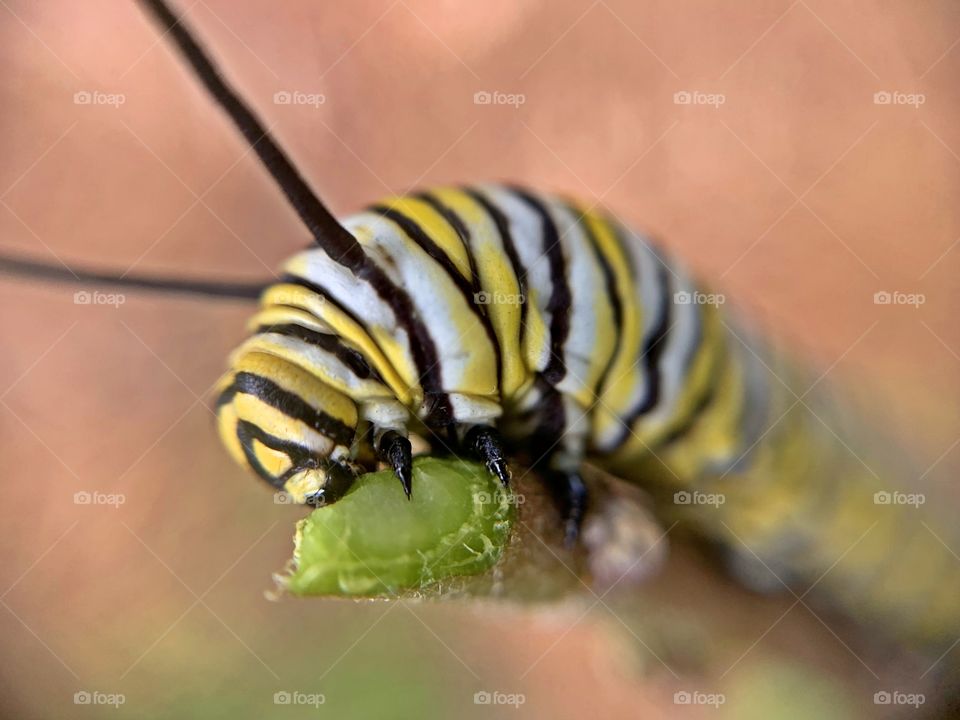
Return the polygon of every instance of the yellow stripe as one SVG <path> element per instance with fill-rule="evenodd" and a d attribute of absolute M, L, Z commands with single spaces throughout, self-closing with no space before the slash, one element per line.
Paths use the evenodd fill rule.
<path fill-rule="evenodd" d="M 434 208 L 424 201 L 413 197 L 398 197 L 385 198 L 380 204 L 397 211 L 415 221 L 446 255 L 464 278 L 471 283 L 473 278 L 467 249 L 454 228 Z"/>
<path fill-rule="evenodd" d="M 222 442 L 235 462 L 245 467 L 249 466 L 244 452 L 237 435 L 237 415 L 232 403 L 226 403 L 218 406 L 217 419 L 217 428 Z M 233 382 L 233 372 L 224 375 L 218 383 L 217 396 L 221 394 L 223 390 Z"/>
<path fill-rule="evenodd" d="M 253 315 L 247 324 L 247 330 L 252 333 L 258 331 L 261 326 L 269 327 L 290 324 L 297 324 L 318 332 L 333 334 L 331 328 L 320 320 L 314 315 L 301 309 L 277 305 L 272 305 L 261 309 Z"/>
<path fill-rule="evenodd" d="M 635 285 L 631 264 L 619 239 L 616 229 L 608 219 L 587 209 L 583 220 L 596 240 L 597 246 L 611 270 L 615 284 L 615 290 L 621 306 L 621 323 L 619 329 L 619 344 L 599 393 L 599 404 L 595 412 L 593 434 L 598 437 L 620 423 L 619 418 L 628 412 L 634 400 L 637 387 L 642 381 L 642 370 L 638 362 L 643 321 L 643 313 L 638 298 L 639 288 Z M 578 212 L 584 212 L 583 207 L 578 207 Z"/>
<path fill-rule="evenodd" d="M 347 395 L 357 403 L 369 400 L 394 397 L 392 391 L 384 385 L 372 379 L 350 382 L 332 375 L 325 364 L 313 361 L 310 356 L 295 348 L 288 347 L 270 335 L 261 333 L 250 338 L 239 347 L 238 353 L 255 352 L 274 356 L 302 369 L 339 392 Z M 295 342 L 296 338 L 289 338 Z"/>
<path fill-rule="evenodd" d="M 467 303 L 474 299 L 464 297 L 447 271 L 428 257 L 415 241 L 399 228 L 397 236 L 403 244 L 406 253 L 423 258 L 422 269 L 418 277 L 419 285 L 408 289 L 413 294 L 421 294 L 414 303 L 420 305 L 435 305 L 439 313 L 445 316 L 440 322 L 450 323 L 456 334 L 456 347 L 437 347 L 444 391 L 493 397 L 498 396 L 497 373 L 495 349 L 480 318 Z M 470 361 L 460 367 L 461 376 L 454 376 L 451 364 L 443 362 L 442 358 L 469 353 Z M 436 333 L 430 333 L 436 340 Z"/>
<path fill-rule="evenodd" d="M 275 303 L 294 305 L 321 319 L 336 334 L 356 346 L 384 380 L 401 403 L 411 408 L 418 407 L 422 400 L 422 390 L 419 386 L 418 373 L 412 362 L 408 362 L 400 344 L 382 327 L 371 327 L 372 338 L 363 328 L 331 302 L 327 302 L 321 297 L 298 286 L 280 283 L 272 286 L 265 291 L 262 302 L 265 306 Z M 293 273 L 304 274 L 303 260 L 296 263 L 292 262 L 287 266 Z"/>
<path fill-rule="evenodd" d="M 512 265 L 503 248 L 499 232 L 486 210 L 465 192 L 454 188 L 439 188 L 430 192 L 460 217 L 470 231 L 470 245 L 478 276 L 479 285 L 493 301 L 483 307 L 488 317 L 500 347 L 501 363 L 501 392 L 503 397 L 512 398 L 533 380 L 521 353 L 520 344 L 522 307 L 521 302 L 521 289 Z M 527 305 L 528 321 L 531 308 L 530 298 L 522 298 Z"/>
<path fill-rule="evenodd" d="M 327 385 L 313 375 L 294 365 L 267 354 L 256 352 L 250 352 L 239 356 L 234 364 L 234 372 L 247 372 L 262 376 L 272 381 L 287 391 L 297 395 L 310 405 L 351 427 L 355 427 L 358 420 L 357 408 L 350 398 Z M 240 418 L 254 423 L 266 431 L 270 432 L 259 420 L 256 416 L 245 416 L 243 408 L 252 408 L 243 399 L 254 400 L 250 395 L 238 394 L 235 400 Z M 280 412 L 261 403 L 271 414 Z M 282 433 L 277 437 L 286 437 Z"/>
<path fill-rule="evenodd" d="M 289 456 L 284 452 L 270 448 L 255 439 L 252 443 L 253 452 L 262 467 L 271 475 L 276 478 L 280 476 L 292 466 L 292 462 Z"/>

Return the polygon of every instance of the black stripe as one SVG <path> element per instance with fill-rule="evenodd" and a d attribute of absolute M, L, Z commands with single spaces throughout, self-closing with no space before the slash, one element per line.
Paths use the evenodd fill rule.
<path fill-rule="evenodd" d="M 431 406 L 428 417 L 435 417 L 438 424 L 445 424 L 452 413 L 447 395 L 442 390 L 441 370 L 435 346 L 425 327 L 415 317 L 412 312 L 404 313 L 404 308 L 408 308 L 411 303 L 408 293 L 396 288 L 395 303 L 391 303 L 386 289 L 388 285 L 395 287 L 384 275 L 382 279 L 384 285 L 370 283 L 381 299 L 391 307 L 399 323 L 407 330 L 414 361 L 421 374 L 420 379 L 425 395 Z M 282 283 L 297 285 L 316 293 L 361 327 L 370 336 L 370 330 L 361 319 L 343 305 L 337 302 L 333 295 L 323 286 L 313 281 L 287 272 L 281 279 Z"/>
<path fill-rule="evenodd" d="M 280 439 L 267 433 L 257 426 L 245 420 L 239 420 L 236 425 L 236 434 L 250 466 L 256 473 L 275 488 L 282 489 L 287 479 L 308 464 L 311 458 L 310 452 L 298 444 Z M 254 441 L 259 442 L 269 448 L 287 454 L 291 461 L 291 467 L 280 476 L 275 476 L 262 466 L 255 452 Z"/>
<path fill-rule="evenodd" d="M 660 371 L 660 360 L 668 345 L 668 334 L 670 332 L 672 293 L 671 279 L 662 262 L 658 266 L 657 275 L 661 291 L 660 306 L 661 310 L 654 329 L 648 336 L 642 347 L 640 360 L 645 381 L 644 386 L 645 393 L 636 406 L 627 412 L 622 419 L 624 427 L 614 446 L 618 447 L 625 442 L 630 434 L 630 430 L 640 417 L 655 407 L 660 397 L 662 379 Z"/>
<path fill-rule="evenodd" d="M 697 400 L 687 418 L 678 426 L 663 437 L 656 449 L 664 447 L 679 440 L 691 430 L 704 411 L 713 403 L 716 398 L 718 388 L 714 377 L 713 382 L 709 382 L 705 388 L 702 394 Z"/>
<path fill-rule="evenodd" d="M 268 286 L 267 282 L 246 283 L 242 282 L 199 280 L 157 275 L 124 275 L 103 271 L 57 265 L 0 254 L 0 273 L 46 281 L 74 284 L 87 283 L 113 287 L 173 294 L 193 294 L 214 298 L 256 300 Z"/>
<path fill-rule="evenodd" d="M 298 276 L 291 273 L 284 273 L 279 280 L 279 284 L 287 284 L 299 286 L 321 297 L 323 303 L 328 303 L 336 308 L 354 322 L 364 329 L 369 335 L 369 330 L 363 321 L 350 310 L 338 302 L 336 299 L 326 287 L 309 279 Z M 297 307 L 299 306 L 285 305 L 291 307 Z"/>
<path fill-rule="evenodd" d="M 409 293 L 391 281 L 382 269 L 376 265 L 372 259 L 365 257 L 363 262 L 357 265 L 345 265 L 360 280 L 368 283 L 381 300 L 391 308 L 398 322 L 407 333 L 409 346 L 416 366 L 420 374 L 419 379 L 428 406 L 424 422 L 433 425 L 444 425 L 451 422 L 453 413 L 449 398 L 444 389 L 439 353 L 433 339 L 424 323 L 420 321 Z"/>
<path fill-rule="evenodd" d="M 467 256 L 472 278 L 471 287 L 474 293 L 482 292 L 479 277 L 479 273 L 471 244 L 472 236 L 469 228 L 455 211 L 428 192 L 421 192 L 414 196 L 429 205 L 447 221 L 457 234 L 463 245 Z"/>
<path fill-rule="evenodd" d="M 422 191 L 415 194 L 414 197 L 428 204 L 446 220 L 450 224 L 466 247 L 469 243 L 470 235 L 469 229 L 460 216 L 433 194 L 427 191 Z"/>
<path fill-rule="evenodd" d="M 565 204 L 568 211 L 578 218 L 577 223 L 582 229 L 589 242 L 603 273 L 606 294 L 612 310 L 615 336 L 615 342 L 613 351 L 599 377 L 596 387 L 593 388 L 595 397 L 598 397 L 605 383 L 622 342 L 623 322 L 623 309 L 619 291 L 630 290 L 620 288 L 612 268 L 608 260 L 601 249 L 599 241 L 586 219 L 575 207 Z"/>
<path fill-rule="evenodd" d="M 661 259 L 657 269 L 658 284 L 661 289 L 660 312 L 655 329 L 649 334 L 647 340 L 642 349 L 642 358 L 643 370 L 646 381 L 645 386 L 646 394 L 634 412 L 638 416 L 652 409 L 659 401 L 662 379 L 659 367 L 660 360 L 668 345 L 668 335 L 670 331 L 672 316 L 671 308 L 673 300 L 672 285 L 670 274 Z"/>
<path fill-rule="evenodd" d="M 717 359 L 713 364 L 710 377 L 701 392 L 689 414 L 680 425 L 668 433 L 661 441 L 661 446 L 677 441 L 692 429 L 700 417 L 713 403 L 717 399 L 720 378 L 726 369 L 728 363 L 733 360 L 724 347 L 725 351 L 723 357 Z M 687 371 L 697 353 L 689 353 L 684 364 Z M 698 343 L 693 347 L 698 349 L 701 345 L 700 340 L 702 333 L 698 330 Z M 700 311 L 697 315 L 698 328 L 702 327 L 700 320 Z"/>
<path fill-rule="evenodd" d="M 660 275 L 664 290 L 662 323 L 660 339 L 645 355 L 645 371 L 649 371 L 648 379 L 653 384 L 648 384 L 647 394 L 640 404 L 624 421 L 627 427 L 632 428 L 634 423 L 644 414 L 653 409 L 659 401 L 661 388 L 660 359 L 665 351 L 668 341 L 669 325 L 673 295 L 670 279 L 664 271 Z M 688 382 L 686 376 L 703 344 L 702 309 L 694 313 L 693 320 L 695 330 L 692 341 L 685 355 L 681 360 L 684 378 L 684 382 Z M 672 441 L 687 431 L 698 415 L 710 401 L 716 378 L 712 382 L 708 382 L 706 389 L 695 405 L 685 425 L 669 434 L 664 442 Z M 630 430 L 625 430 L 617 445 L 626 441 Z"/>
<path fill-rule="evenodd" d="M 426 423 L 442 427 L 452 421 L 452 408 L 449 398 L 443 389 L 442 371 L 436 346 L 426 327 L 418 318 L 409 294 L 391 281 L 375 263 L 368 258 L 359 266 L 344 265 L 360 280 L 367 282 L 382 301 L 391 308 L 398 322 L 407 333 L 411 352 L 418 371 L 426 405 Z M 370 335 L 369 329 L 357 316 L 335 301 L 334 296 L 322 286 L 308 279 L 287 273 L 280 280 L 285 283 L 299 285 L 320 295 L 359 325 Z"/>
<path fill-rule="evenodd" d="M 484 208 L 485 212 L 491 217 L 500 236 L 503 247 L 517 281 L 522 296 L 520 322 L 520 345 L 522 348 L 526 330 L 527 301 L 527 284 L 526 269 L 521 263 L 509 225 L 509 220 L 499 207 L 479 191 L 473 188 L 463 188 L 463 191 Z"/>
<path fill-rule="evenodd" d="M 497 375 L 497 388 L 501 383 L 501 350 L 499 341 L 492 327 L 490 320 L 481 304 L 477 302 L 474 294 L 476 285 L 476 276 L 473 284 L 458 270 L 449 257 L 424 230 L 418 222 L 396 209 L 381 205 L 374 205 L 370 210 L 393 222 L 433 260 L 445 271 L 462 295 L 466 304 L 483 328 L 490 342 L 495 355 Z M 466 244 L 465 248 L 470 255 L 470 245 Z"/>
<path fill-rule="evenodd" d="M 551 215 L 543 203 L 532 194 L 518 187 L 507 188 L 527 204 L 541 218 L 543 252 L 548 259 L 552 289 L 546 310 L 551 316 L 550 332 L 551 346 L 551 356 L 547 366 L 542 373 L 549 383 L 554 385 L 560 382 L 566 373 L 563 347 L 569 334 L 569 328 L 572 294 L 566 278 L 566 264 L 557 227 Z"/>
<path fill-rule="evenodd" d="M 429 205 L 444 218 L 457 234 L 463 244 L 467 255 L 470 268 L 472 281 L 471 286 L 474 292 L 478 293 L 482 291 L 479 279 L 479 273 L 471 245 L 472 236 L 468 227 L 456 212 L 433 195 L 428 192 L 421 192 L 414 196 Z"/>
<path fill-rule="evenodd" d="M 216 407 L 218 412 L 221 407 L 232 402 L 236 393 L 236 388 L 231 384 L 222 391 L 218 397 L 216 403 Z"/>
<path fill-rule="evenodd" d="M 320 332 L 294 323 L 275 325 L 262 325 L 257 329 L 257 333 L 272 333 L 295 338 L 320 348 L 336 356 L 339 361 L 348 367 L 355 376 L 363 380 L 372 379 L 382 382 L 380 376 L 368 363 L 361 353 L 345 345 L 340 338 L 334 335 Z"/>
<path fill-rule="evenodd" d="M 248 372 L 241 371 L 236 374 L 233 384 L 236 392 L 253 396 L 290 417 L 297 419 L 331 439 L 338 445 L 350 446 L 356 431 L 336 418 L 319 409 L 315 408 L 298 395 L 283 388 L 268 378 Z"/>
<path fill-rule="evenodd" d="M 534 467 L 549 467 L 550 459 L 562 442 L 568 420 L 562 394 L 541 375 L 536 378 L 534 387 L 539 393 L 539 398 L 530 416 L 536 420 L 536 425 L 522 442 L 511 441 L 511 446 L 518 445 L 517 450 L 531 451 Z"/>

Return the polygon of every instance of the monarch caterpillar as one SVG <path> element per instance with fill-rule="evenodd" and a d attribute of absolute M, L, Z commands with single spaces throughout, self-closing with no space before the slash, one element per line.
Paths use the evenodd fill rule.
<path fill-rule="evenodd" d="M 764 366 L 772 366 L 782 378 L 798 372 L 752 341 L 715 301 L 710 303 L 679 265 L 609 218 L 562 200 L 504 186 L 485 185 L 440 189 L 388 201 L 342 223 L 333 218 L 245 104 L 238 98 L 164 2 L 146 2 L 250 143 L 313 235 L 318 245 L 287 262 L 287 281 L 267 287 L 251 338 L 237 351 L 220 390 L 219 423 L 224 442 L 237 459 L 302 501 L 331 502 L 348 487 L 352 472 L 378 455 L 392 467 L 409 493 L 410 430 L 430 436 L 438 450 L 467 450 L 480 456 L 502 480 L 509 480 L 508 452 L 523 444 L 543 464 L 562 501 L 568 537 L 573 539 L 588 500 L 577 468 L 585 456 L 632 481 L 681 493 L 702 493 L 726 499 L 721 513 L 691 502 L 686 508 L 704 533 L 735 546 L 742 537 L 763 562 L 792 577 L 815 579 L 848 548 L 858 560 L 845 576 L 828 576 L 835 598 L 927 642 L 946 643 L 956 634 L 960 581 L 953 558 L 906 506 L 874 506 L 873 495 L 886 489 L 854 463 L 842 462 L 843 450 L 800 410 Z M 251 299 L 262 287 L 135 277 L 129 285 Z M 4 269 L 57 279 L 58 271 L 25 261 L 5 260 Z M 108 274 L 77 274 L 82 280 L 120 281 Z"/>

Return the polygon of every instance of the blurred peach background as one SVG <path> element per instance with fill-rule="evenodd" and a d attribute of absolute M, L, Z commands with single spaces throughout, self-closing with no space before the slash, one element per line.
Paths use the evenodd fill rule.
<path fill-rule="evenodd" d="M 716 2 L 364 0 L 349 3 L 249 0 L 181 0 L 176 4 L 332 207 L 345 214 L 383 195 L 433 183 L 505 179 L 597 200 L 631 224 L 651 232 L 804 359 L 876 395 L 886 423 L 944 477 L 956 477 L 960 428 L 960 326 L 956 324 L 960 230 L 960 9 L 955 2 Z M 0 316 L 5 347 L 0 368 L 0 469 L 6 485 L 0 520 L 3 658 L 0 703 L 10 717 L 336 716 L 341 717 L 605 717 L 716 716 L 712 708 L 675 707 L 672 693 L 690 685 L 641 649 L 607 643 L 605 612 L 537 613 L 461 607 L 264 599 L 263 592 L 288 556 L 297 509 L 274 505 L 259 483 L 235 469 L 215 438 L 208 392 L 244 331 L 247 305 L 129 294 L 120 308 L 73 304 L 73 289 L 0 279 Z M 3 251 L 104 268 L 251 280 L 265 278 L 308 237 L 250 153 L 132 3 L 2 0 L 0 224 Z M 700 625 L 692 637 L 720 643 L 731 626 L 748 628 L 723 655 L 739 662 L 727 680 L 729 716 L 747 717 L 772 690 L 813 674 L 824 717 L 861 713 L 880 678 L 802 608 L 750 646 L 790 605 L 784 598 L 752 598 L 712 570 L 704 559 L 682 552 L 645 590 L 654 626 L 667 607 Z M 272 695 L 280 690 L 325 694 L 323 707 L 277 707 Z M 525 694 L 522 708 L 492 708 L 472 703 L 480 690 Z M 875 305 L 879 290 L 924 294 L 922 307 Z M 123 693 L 122 707 L 75 705 L 74 692 Z M 75 492 L 122 494 L 119 507 L 76 505 Z M 474 104 L 478 91 L 522 95 L 515 105 Z M 282 92 L 324 96 L 317 104 L 277 104 Z"/>

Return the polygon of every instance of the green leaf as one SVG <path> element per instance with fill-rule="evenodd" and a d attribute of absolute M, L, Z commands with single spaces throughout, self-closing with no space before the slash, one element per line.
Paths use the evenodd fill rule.
<path fill-rule="evenodd" d="M 386 470 L 361 476 L 346 496 L 330 506 L 318 508 L 297 525 L 292 573 L 281 581 L 291 593 L 302 595 L 380 596 L 421 589 L 445 579 L 481 573 L 497 564 L 508 542 L 515 516 L 515 503 L 510 492 L 502 489 L 482 465 L 453 458 L 415 458 L 413 469 L 413 498 L 408 501 L 392 471 Z"/>

